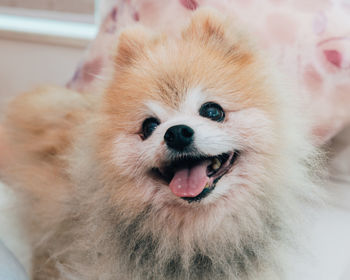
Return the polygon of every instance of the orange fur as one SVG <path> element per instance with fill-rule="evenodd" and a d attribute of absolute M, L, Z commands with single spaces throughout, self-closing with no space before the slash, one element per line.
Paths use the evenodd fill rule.
<path fill-rule="evenodd" d="M 315 192 L 310 167 L 317 166 L 312 157 L 314 150 L 305 137 L 305 133 L 288 96 L 279 88 L 264 61 L 252 44 L 230 19 L 204 9 L 195 13 L 190 24 L 177 39 L 151 33 L 142 27 L 131 28 L 121 33 L 115 56 L 115 68 L 101 96 L 84 96 L 66 89 L 51 87 L 42 88 L 21 96 L 10 107 L 4 125 L 5 145 L 9 148 L 8 165 L 1 167 L 1 177 L 22 193 L 26 223 L 33 247 L 33 280 L 56 279 L 64 280 L 83 279 L 214 279 L 248 280 L 257 279 L 281 279 L 284 262 L 281 251 L 285 248 L 288 233 L 294 227 L 301 197 L 312 199 Z M 222 179 L 216 195 L 201 204 L 190 204 L 174 196 L 166 185 L 149 177 L 149 169 L 162 163 L 167 152 L 163 134 L 173 117 L 208 128 L 203 132 L 214 134 L 219 142 L 209 142 L 210 134 L 203 141 L 217 149 L 232 143 L 243 151 L 236 168 Z M 215 123 L 198 116 L 198 107 L 192 112 L 182 111 L 187 99 L 200 92 L 199 97 L 220 103 L 226 111 L 225 123 Z M 143 120 L 152 116 L 148 104 L 159 104 L 165 112 L 152 140 L 143 141 L 140 135 Z"/>

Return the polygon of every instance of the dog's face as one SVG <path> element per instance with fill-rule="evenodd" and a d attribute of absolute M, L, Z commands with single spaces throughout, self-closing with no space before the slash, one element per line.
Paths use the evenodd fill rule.
<path fill-rule="evenodd" d="M 144 205 L 150 205 L 164 214 L 179 215 L 180 221 L 187 215 L 216 215 L 216 219 L 230 215 L 251 215 L 251 223 L 256 223 L 255 219 L 260 207 L 265 207 L 267 196 L 273 196 L 273 187 L 279 184 L 281 165 L 280 159 L 285 150 L 283 122 L 280 117 L 281 106 L 280 97 L 260 59 L 245 40 L 238 35 L 227 22 L 207 13 L 199 13 L 194 16 L 189 27 L 183 31 L 181 38 L 174 40 L 154 36 L 139 28 L 128 30 L 121 34 L 116 59 L 116 68 L 112 82 L 107 90 L 104 106 L 104 123 L 100 130 L 100 153 L 109 177 L 116 178 L 112 196 L 118 201 L 122 201 L 133 211 Z"/>
<path fill-rule="evenodd" d="M 138 270 L 141 279 L 145 273 L 156 273 L 159 279 L 173 279 L 168 275 L 172 271 L 178 271 L 180 279 L 202 279 L 199 274 L 192 277 L 192 271 L 201 271 L 213 279 L 220 272 L 235 273 L 259 270 L 257 263 L 274 262 L 279 256 L 274 253 L 267 253 L 270 246 L 280 239 L 286 222 L 291 220 L 302 188 L 306 192 L 311 184 L 308 178 L 307 167 L 308 146 L 301 128 L 292 121 L 298 117 L 289 113 L 289 101 L 275 84 L 260 57 L 229 23 L 206 11 L 198 11 L 194 16 L 190 25 L 179 38 L 173 40 L 153 35 L 141 28 L 130 29 L 120 35 L 113 76 L 103 100 L 102 113 L 97 130 L 97 157 L 92 164 L 102 173 L 93 186 L 99 185 L 112 209 L 109 224 L 118 245 L 117 251 L 131 271 Z M 208 262 L 203 264 L 198 259 Z"/>

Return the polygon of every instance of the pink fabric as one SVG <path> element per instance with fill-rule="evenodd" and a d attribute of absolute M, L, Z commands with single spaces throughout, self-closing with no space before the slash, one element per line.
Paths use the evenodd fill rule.
<path fill-rule="evenodd" d="M 350 0 L 169 0 L 165 1 L 157 0 L 108 0 L 111 5 L 109 13 L 101 25 L 99 34 L 88 50 L 85 58 L 72 80 L 68 83 L 68 87 L 83 92 L 94 92 L 98 89 L 100 72 L 111 63 L 112 59 L 107 55 L 115 45 L 117 32 L 123 27 L 139 22 L 155 30 L 164 31 L 170 34 L 177 31 L 189 17 L 192 11 L 202 6 L 210 6 L 239 18 L 249 31 L 255 34 L 256 40 L 262 49 L 270 56 L 276 59 L 279 71 L 285 75 L 295 87 L 296 94 L 300 95 L 304 101 L 305 109 L 313 115 L 314 123 L 313 134 L 318 137 L 319 144 L 326 142 L 350 122 Z"/>

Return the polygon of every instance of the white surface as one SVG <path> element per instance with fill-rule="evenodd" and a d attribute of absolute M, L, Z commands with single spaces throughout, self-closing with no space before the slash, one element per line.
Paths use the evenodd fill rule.
<path fill-rule="evenodd" d="M 23 268 L 9 250 L 5 247 L 1 241 L 0 242 L 0 279 L 9 280 L 26 280 L 28 279 L 26 274 L 25 273 Z"/>
<path fill-rule="evenodd" d="M 30 251 L 24 235 L 21 229 L 16 205 L 16 200 L 14 195 L 10 189 L 6 187 L 0 182 L 0 242 L 2 241 L 11 252 L 13 252 L 23 266 L 28 273 L 30 269 Z M 1 278 L 0 278 L 2 280 L 6 280 Z"/>
<path fill-rule="evenodd" d="M 332 155 L 329 163 L 330 175 L 330 180 L 326 183 L 326 188 L 330 195 L 330 205 L 322 209 L 320 208 L 314 220 L 306 225 L 305 232 L 310 236 L 305 244 L 306 253 L 308 249 L 311 254 L 303 256 L 294 256 L 297 262 L 299 274 L 290 280 L 350 280 L 350 127 L 346 129 L 332 141 L 329 151 Z"/>
<path fill-rule="evenodd" d="M 305 228 L 305 233 L 308 233 L 308 239 L 304 246 L 305 250 L 302 254 L 293 256 L 295 257 L 297 273 L 287 280 L 350 280 L 350 275 L 347 270 L 350 264 L 350 212 L 338 208 L 330 207 L 320 210 L 315 219 Z"/>

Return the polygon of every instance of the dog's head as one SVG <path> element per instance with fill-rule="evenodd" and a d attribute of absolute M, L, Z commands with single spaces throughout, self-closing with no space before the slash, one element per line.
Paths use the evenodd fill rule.
<path fill-rule="evenodd" d="M 287 94 L 280 90 L 264 60 L 241 33 L 234 28 L 235 24 L 212 12 L 202 10 L 195 13 L 190 24 L 178 38 L 169 39 L 164 36 L 156 35 L 141 27 L 127 29 L 120 35 L 112 79 L 106 91 L 102 108 L 104 117 L 99 130 L 99 152 L 108 178 L 114 178 L 112 189 L 114 199 L 127 202 L 130 209 L 137 209 L 142 205 L 148 205 L 166 213 L 180 213 L 181 219 L 187 215 L 220 213 L 222 217 L 233 214 L 251 218 L 251 224 L 256 223 L 256 217 L 267 209 L 267 204 L 276 197 L 276 193 L 289 193 L 286 181 L 291 181 L 302 165 L 301 160 L 308 152 L 303 139 L 304 131 L 293 122 L 298 116 L 290 114 L 291 110 Z"/>

